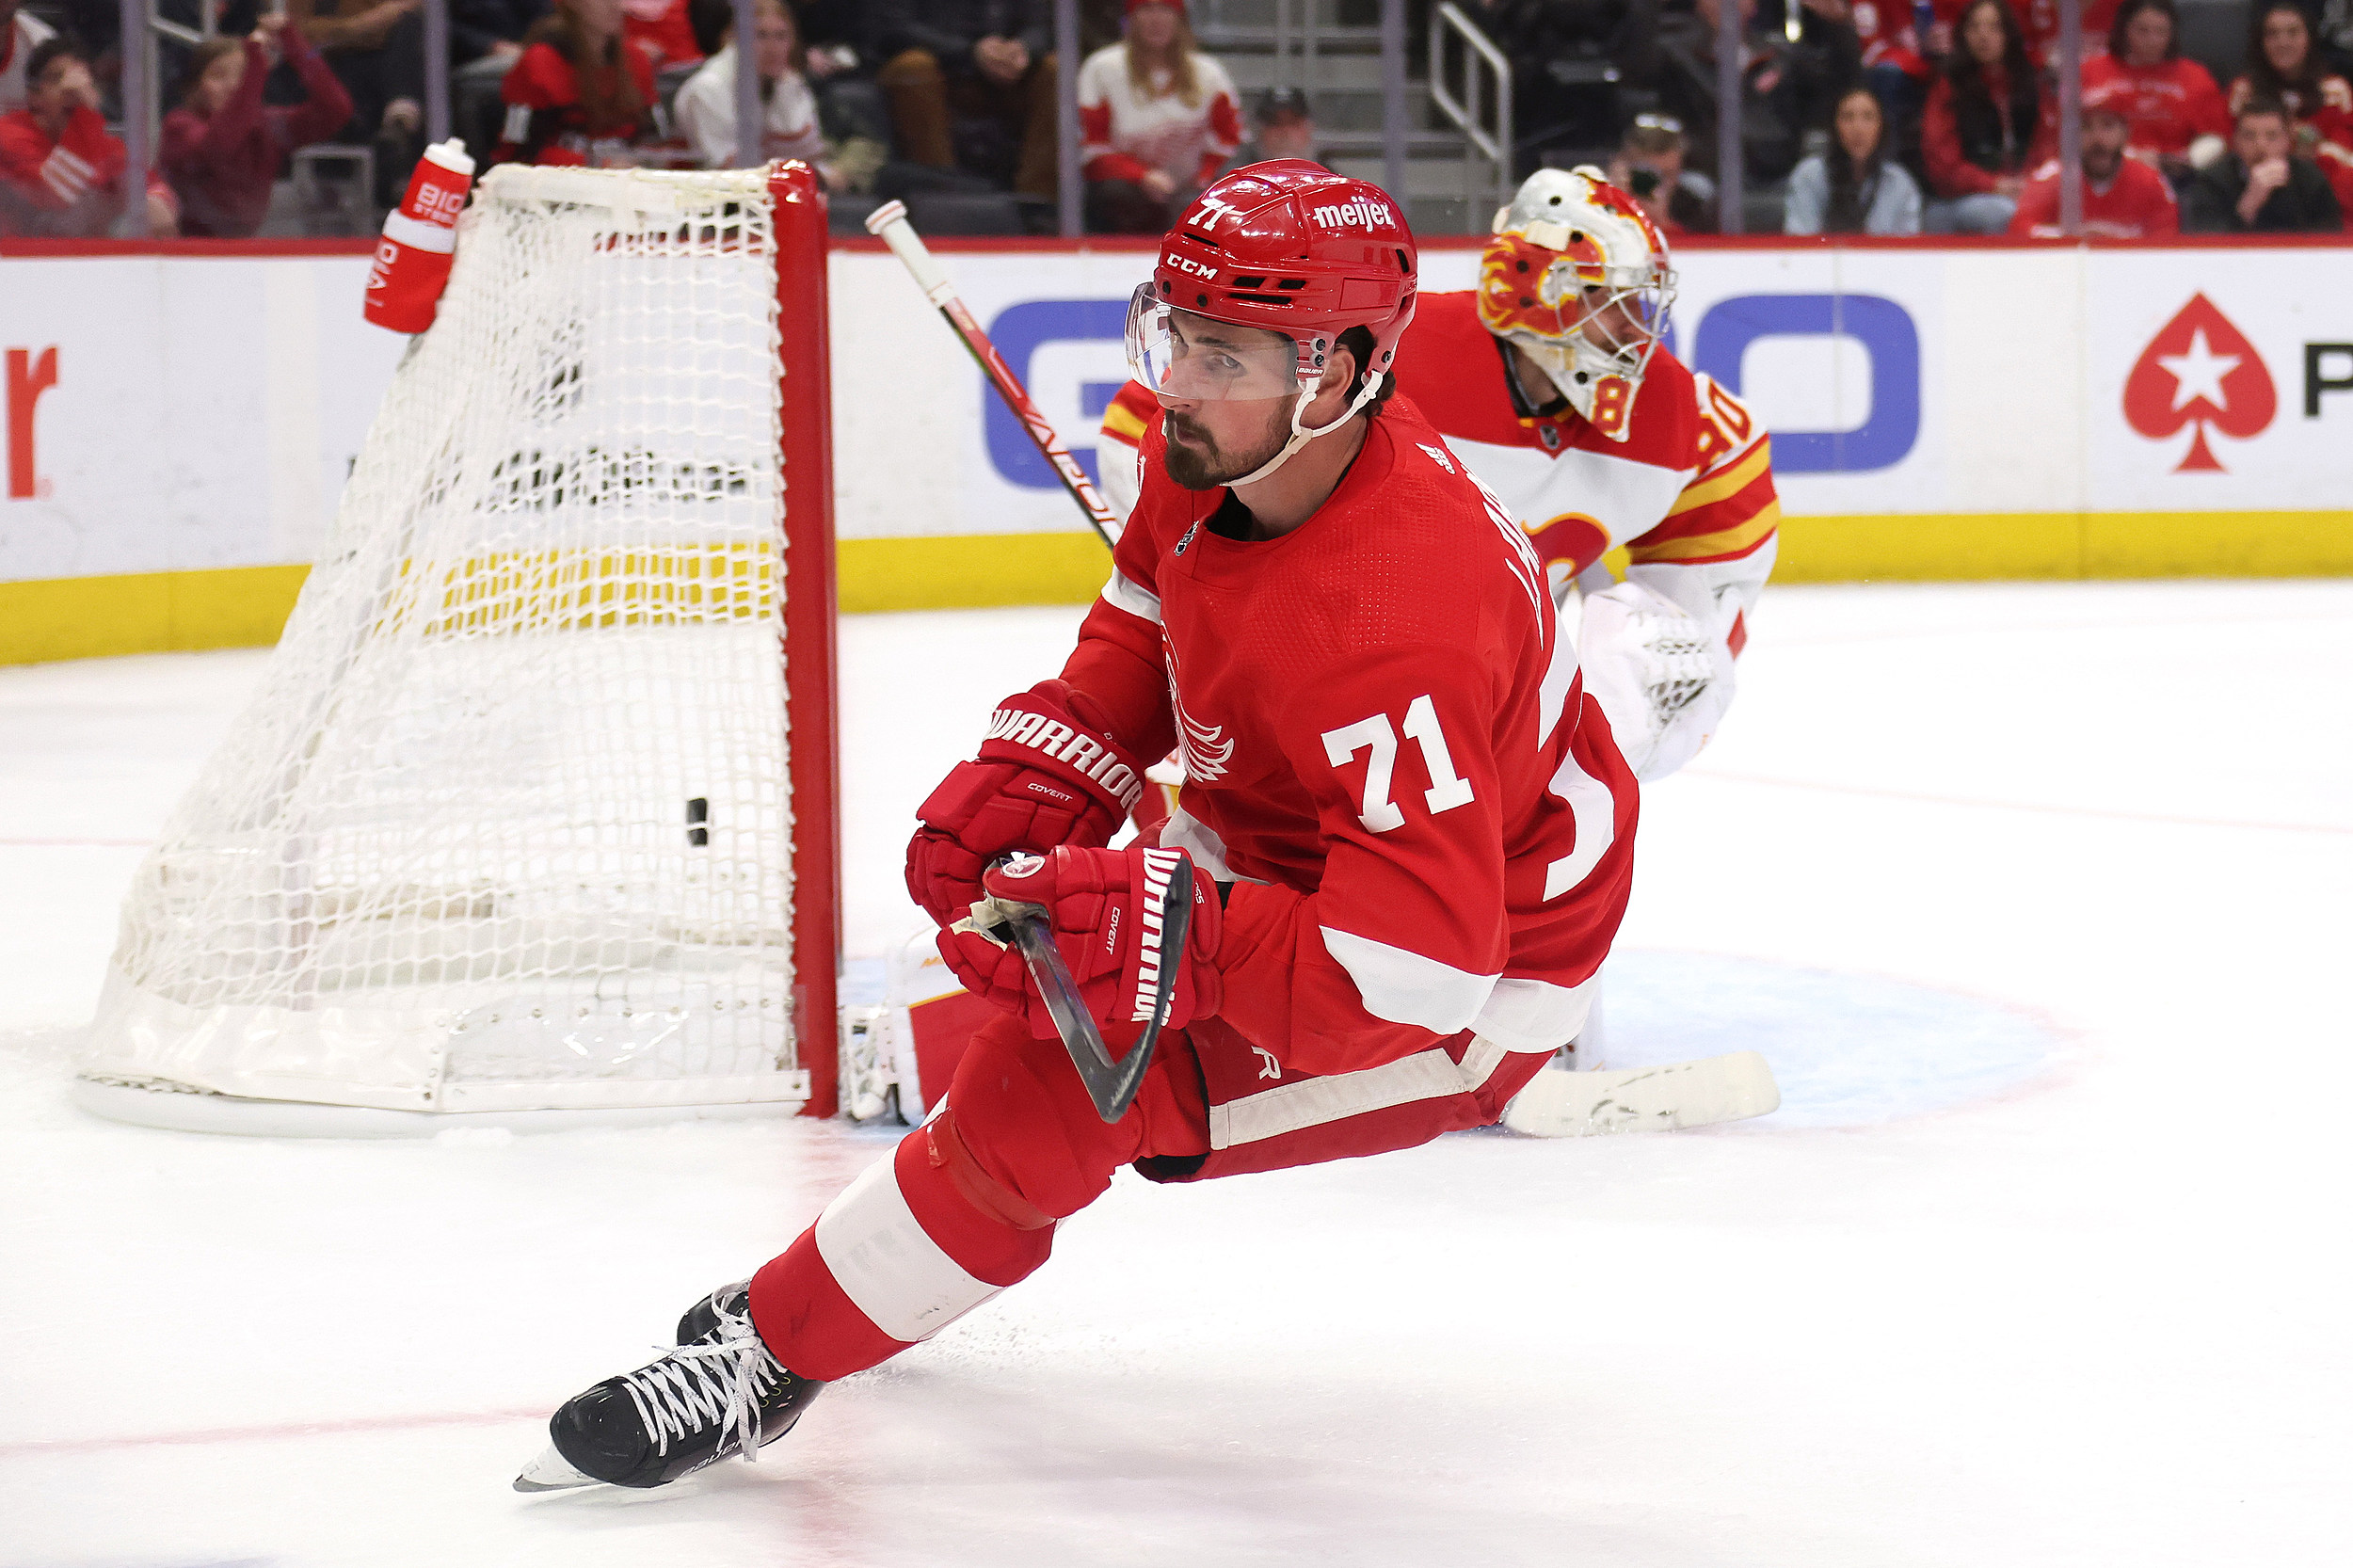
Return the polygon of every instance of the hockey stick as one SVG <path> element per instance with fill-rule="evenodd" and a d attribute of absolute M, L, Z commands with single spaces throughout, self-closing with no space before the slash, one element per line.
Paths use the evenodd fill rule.
<path fill-rule="evenodd" d="M 1037 408 L 959 296 L 953 284 L 908 220 L 904 204 L 895 200 L 875 210 L 865 221 L 870 232 L 883 239 L 958 336 L 1108 548 L 1115 548 L 1122 524 Z"/>
<path fill-rule="evenodd" d="M 1563 1137 L 1692 1128 L 1768 1114 L 1780 1107 L 1780 1091 L 1763 1056 L 1753 1050 L 1657 1066 L 1613 1071 L 1539 1071 L 1511 1102 L 1502 1120 L 1508 1128 L 1533 1136 Z"/>
<path fill-rule="evenodd" d="M 1152 1015 L 1141 1035 L 1124 1057 L 1113 1059 L 1052 937 L 1045 907 L 991 896 L 975 903 L 970 915 L 951 928 L 1004 942 L 1008 932 L 1043 1000 L 1088 1095 L 1106 1124 L 1122 1119 L 1139 1090 L 1172 1004 L 1178 964 L 1164 962 L 1154 994 Z M 1190 923 L 1193 871 L 1189 861 L 1180 857 L 1161 904 L 1164 951 L 1181 954 Z"/>

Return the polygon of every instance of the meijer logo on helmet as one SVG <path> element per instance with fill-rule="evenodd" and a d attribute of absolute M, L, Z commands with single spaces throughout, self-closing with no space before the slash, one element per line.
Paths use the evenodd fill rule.
<path fill-rule="evenodd" d="M 1359 199 L 1346 203 L 1318 205 L 1311 209 L 1310 216 L 1316 221 L 1328 227 L 1339 228 L 1361 225 L 1369 229 L 1377 226 L 1396 227 L 1398 221 L 1393 209 L 1385 203 Z"/>

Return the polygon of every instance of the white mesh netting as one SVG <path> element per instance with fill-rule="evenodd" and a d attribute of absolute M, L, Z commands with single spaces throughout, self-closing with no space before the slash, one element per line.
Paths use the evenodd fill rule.
<path fill-rule="evenodd" d="M 805 1098 L 792 1039 L 792 889 L 775 232 L 763 173 L 660 174 L 500 168 L 468 209 L 438 324 L 410 348 L 378 413 L 329 536 L 257 694 L 136 875 L 84 1076 L 258 1097 L 415 1111 L 584 1109 Z"/>

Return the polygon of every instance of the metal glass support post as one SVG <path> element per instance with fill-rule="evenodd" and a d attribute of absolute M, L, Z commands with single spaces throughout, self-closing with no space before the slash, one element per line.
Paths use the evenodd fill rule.
<path fill-rule="evenodd" d="M 120 96 L 127 160 L 123 177 L 126 232 L 134 238 L 148 237 L 146 189 L 152 143 L 150 121 L 150 71 L 152 41 L 149 30 L 147 0 L 120 0 Z"/>
<path fill-rule="evenodd" d="M 451 133 L 451 43 L 447 0 L 424 0 L 423 18 L 424 66 L 424 128 L 427 144 L 438 144 L 448 139 Z"/>
<path fill-rule="evenodd" d="M 2081 65 L 2082 39 L 2081 0 L 2060 0 L 2058 81 L 2059 114 L 2058 137 L 2060 219 L 2062 232 L 2073 239 L 2083 234 L 2083 184 L 2080 153 L 2082 115 Z"/>
<path fill-rule="evenodd" d="M 1384 188 L 1401 204 L 1405 202 L 1406 91 L 1405 0 L 1381 0 L 1380 39 L 1382 59 Z"/>
<path fill-rule="evenodd" d="M 1718 25 L 1715 48 L 1717 70 L 1717 162 L 1719 228 L 1723 233 L 1737 234 L 1744 232 L 1744 168 L 1742 154 L 1743 24 L 1739 0 L 1718 0 Z"/>
<path fill-rule="evenodd" d="M 757 19 L 754 0 L 735 0 L 732 33 L 736 62 L 734 101 L 736 127 L 734 166 L 749 168 L 763 164 L 764 132 L 758 69 Z"/>
<path fill-rule="evenodd" d="M 1057 178 L 1058 231 L 1063 238 L 1078 238 L 1083 231 L 1077 81 L 1080 61 L 1078 0 L 1054 0 L 1054 26 L 1057 75 Z"/>
<path fill-rule="evenodd" d="M 1316 65 L 1318 23 L 1316 8 L 1319 0 L 1301 0 L 1301 86 L 1310 95 L 1309 102 L 1313 104 L 1318 73 Z"/>

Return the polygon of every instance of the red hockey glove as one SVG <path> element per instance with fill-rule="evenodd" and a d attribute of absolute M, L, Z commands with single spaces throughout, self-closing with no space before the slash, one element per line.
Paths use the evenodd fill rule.
<path fill-rule="evenodd" d="M 1189 928 L 1180 952 L 1162 952 L 1159 911 L 1176 866 L 1188 858 L 1183 851 L 1133 847 L 1116 850 L 1063 845 L 1045 857 L 1022 857 L 984 874 L 985 890 L 1002 900 L 1044 905 L 1059 949 L 1084 1002 L 1115 1048 L 1133 1038 L 1148 1018 L 1164 963 L 1176 963 L 1176 978 L 1165 1028 L 1180 1029 L 1194 1017 L 1214 1013 L 1222 999 L 1222 978 L 1214 967 L 1222 910 L 1213 880 L 1196 869 Z M 1039 1038 L 1054 1038 L 1056 1029 L 1016 946 L 969 932 L 942 929 L 938 940 L 942 956 L 968 990 L 1008 1012 L 1020 1014 Z"/>
<path fill-rule="evenodd" d="M 1064 843 L 1091 847 L 1105 844 L 1143 792 L 1142 769 L 1112 735 L 1097 704 L 1056 679 L 1000 702 L 976 760 L 959 764 L 918 808 L 922 824 L 907 848 L 906 881 L 910 895 L 942 926 L 965 917 L 982 893 L 982 872 L 991 861 L 1014 851 L 1041 855 Z"/>

